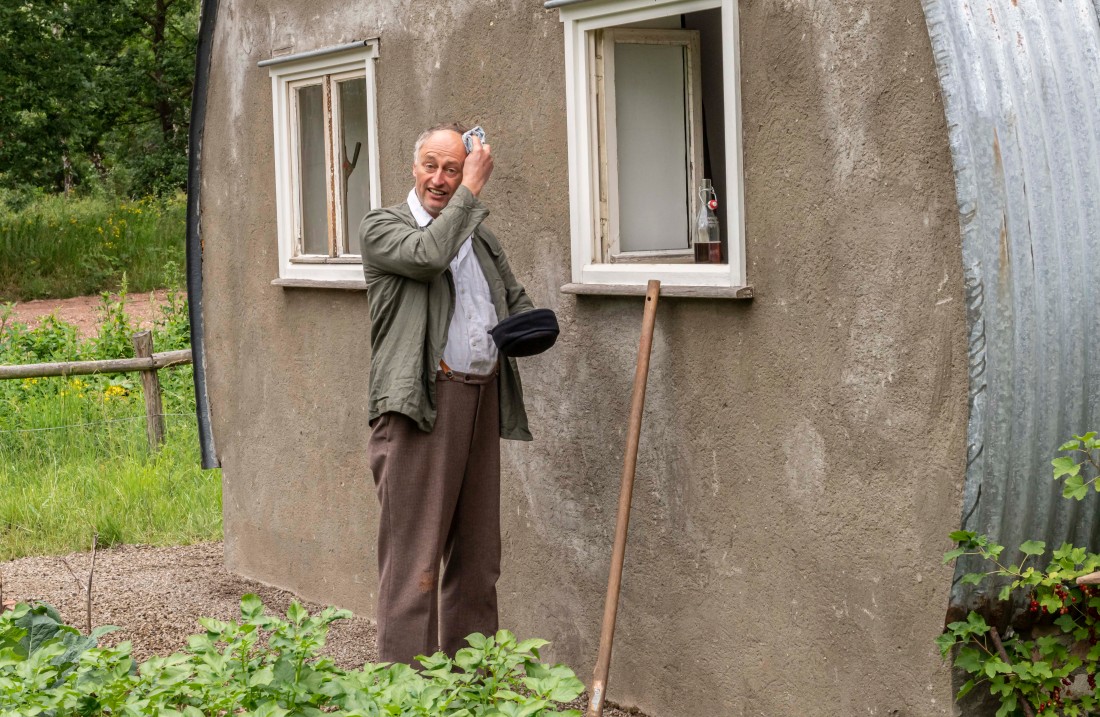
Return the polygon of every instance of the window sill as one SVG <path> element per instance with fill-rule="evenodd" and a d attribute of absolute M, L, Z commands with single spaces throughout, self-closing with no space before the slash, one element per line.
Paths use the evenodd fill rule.
<path fill-rule="evenodd" d="M 662 285 L 660 291 L 661 297 L 708 298 L 751 300 L 755 294 L 753 285 L 723 287 L 715 286 L 696 286 Z M 644 296 L 647 292 L 647 286 L 639 284 L 596 284 L 570 283 L 562 286 L 560 290 L 564 294 L 618 296 Z"/>
<path fill-rule="evenodd" d="M 293 278 L 278 278 L 271 281 L 272 285 L 287 288 L 299 288 L 330 289 L 354 291 L 366 291 L 366 280 L 328 280 Z"/>

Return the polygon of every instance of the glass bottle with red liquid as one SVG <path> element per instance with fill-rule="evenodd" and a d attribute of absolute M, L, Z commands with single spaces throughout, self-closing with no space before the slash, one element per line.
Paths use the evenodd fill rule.
<path fill-rule="evenodd" d="M 696 223 L 693 241 L 695 263 L 721 263 L 721 247 L 719 222 L 715 211 L 718 205 L 716 194 L 710 179 L 703 179 L 700 194 L 701 203 Z"/>

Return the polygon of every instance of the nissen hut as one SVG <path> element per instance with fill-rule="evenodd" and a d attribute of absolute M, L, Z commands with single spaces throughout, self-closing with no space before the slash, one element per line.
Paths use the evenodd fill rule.
<path fill-rule="evenodd" d="M 1011 0 L 374 0 L 370 2 L 207 0 L 204 6 L 192 158 L 190 280 L 205 461 L 223 469 L 226 563 L 235 572 L 370 616 L 376 602 L 378 503 L 367 457 L 371 321 L 357 226 L 368 210 L 402 203 L 412 188 L 413 142 L 426 127 L 452 121 L 484 127 L 496 166 L 480 198 L 514 272 L 535 305 L 556 311 L 562 334 L 551 351 L 518 360 L 533 440 L 502 443 L 503 570 L 498 586 L 502 627 L 553 641 L 548 656 L 589 679 L 598 646 L 646 284 L 661 281 L 608 698 L 658 717 L 953 714 L 956 680 L 933 642 L 948 621 L 997 597 L 960 586 L 942 557 L 960 526 L 1014 546 L 1028 538 L 1095 544 L 1095 502 L 1065 506 L 1048 464 L 1066 438 L 1100 426 L 1098 259 L 1100 255 L 1100 24 L 1093 0 L 1034 3 Z M 692 232 L 713 197 L 720 245 L 697 259 Z"/>

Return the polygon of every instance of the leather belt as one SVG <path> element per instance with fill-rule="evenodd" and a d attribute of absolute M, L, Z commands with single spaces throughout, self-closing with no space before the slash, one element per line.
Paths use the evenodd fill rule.
<path fill-rule="evenodd" d="M 439 365 L 438 379 L 470 384 L 482 384 L 487 383 L 496 378 L 499 372 L 499 361 L 488 375 L 472 374 L 452 370 L 441 358 Z"/>

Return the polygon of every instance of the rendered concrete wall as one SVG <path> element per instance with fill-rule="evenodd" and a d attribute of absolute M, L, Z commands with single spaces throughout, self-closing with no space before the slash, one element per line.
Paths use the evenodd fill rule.
<path fill-rule="evenodd" d="M 941 629 L 951 573 L 938 560 L 957 521 L 965 458 L 966 346 L 959 235 L 943 111 L 919 0 L 745 0 L 740 5 L 748 261 L 755 301 L 664 299 L 660 304 L 609 698 L 663 717 L 738 715 L 930 715 L 951 713 L 949 677 L 931 641 Z M 597 646 L 641 311 L 640 299 L 560 295 L 570 273 L 562 29 L 557 14 L 533 0 L 318 2 L 222 0 L 215 45 L 202 194 L 209 385 L 224 482 L 227 563 L 238 572 L 370 615 L 374 601 L 376 504 L 365 455 L 369 325 L 364 293 L 274 287 L 277 264 L 270 82 L 257 63 L 284 46 L 298 52 L 381 36 L 378 93 L 383 198 L 400 202 L 409 189 L 411 143 L 422 126 L 452 117 L 482 123 L 490 133 L 497 166 L 484 198 L 515 270 L 537 303 L 557 310 L 564 333 L 553 352 L 521 362 L 535 442 L 504 444 L 505 567 L 500 586 L 503 623 L 521 634 L 554 640 L 554 653 L 588 681 Z"/>

